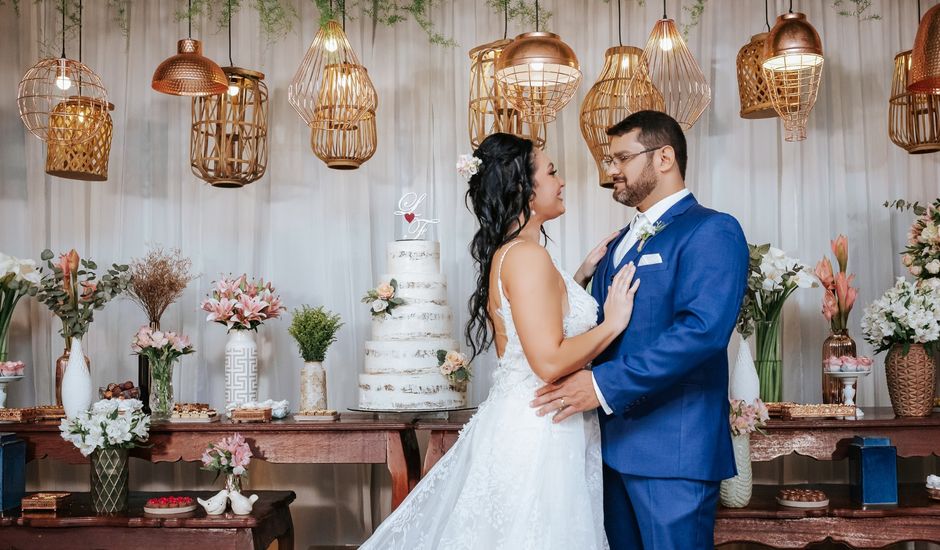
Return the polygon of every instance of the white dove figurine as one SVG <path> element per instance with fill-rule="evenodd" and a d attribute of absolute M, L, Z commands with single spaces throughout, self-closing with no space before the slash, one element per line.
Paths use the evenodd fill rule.
<path fill-rule="evenodd" d="M 229 494 L 229 498 L 231 502 L 232 510 L 236 515 L 246 515 L 251 513 L 253 505 L 259 498 L 257 494 L 254 494 L 249 497 L 245 497 L 242 493 L 235 491 Z"/>
<path fill-rule="evenodd" d="M 229 492 L 224 489 L 206 501 L 197 497 L 197 502 L 203 507 L 208 515 L 219 515 L 225 512 L 228 502 Z"/>

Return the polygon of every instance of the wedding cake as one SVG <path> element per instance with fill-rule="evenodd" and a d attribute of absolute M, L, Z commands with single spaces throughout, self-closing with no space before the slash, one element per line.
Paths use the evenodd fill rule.
<path fill-rule="evenodd" d="M 440 269 L 440 245 L 438 241 L 415 240 L 400 240 L 389 243 L 387 249 L 387 273 L 381 276 L 377 299 L 373 302 L 372 339 L 365 343 L 364 373 L 359 375 L 359 406 L 364 409 L 391 410 L 453 409 L 466 406 L 466 384 L 456 384 L 441 372 L 439 350 L 450 351 L 459 349 L 452 335 L 452 313 L 446 299 L 446 281 Z M 396 287 L 391 299 L 392 280 Z"/>

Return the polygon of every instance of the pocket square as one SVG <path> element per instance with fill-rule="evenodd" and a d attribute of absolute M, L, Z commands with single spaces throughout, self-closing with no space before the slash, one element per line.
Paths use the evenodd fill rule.
<path fill-rule="evenodd" d="M 637 264 L 637 267 L 641 267 L 649 265 L 654 265 L 663 263 L 662 257 L 657 252 L 652 254 L 646 254 L 641 256 Z"/>

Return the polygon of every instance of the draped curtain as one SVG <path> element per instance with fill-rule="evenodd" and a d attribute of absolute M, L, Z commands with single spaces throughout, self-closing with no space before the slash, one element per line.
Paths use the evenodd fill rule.
<path fill-rule="evenodd" d="M 288 306 L 325 305 L 346 321 L 327 357 L 330 404 L 341 411 L 356 404 L 363 343 L 370 335 L 370 311 L 358 300 L 385 270 L 386 243 L 395 238 L 400 222 L 392 215 L 403 192 L 428 193 L 427 212 L 441 220 L 430 235 L 440 241 L 455 332 L 462 334 L 475 277 L 467 249 L 476 224 L 464 204 L 465 184 L 453 169 L 457 155 L 470 151 L 467 127 L 470 47 L 503 37 L 503 20 L 480 0 L 444 0 L 434 6 L 429 18 L 440 31 L 460 43 L 455 49 L 433 45 L 411 20 L 389 28 L 353 12 L 345 30 L 378 90 L 378 151 L 360 170 L 329 171 L 309 150 L 309 131 L 287 103 L 287 85 L 317 30 L 318 14 L 312 2 L 297 0 L 295 30 L 276 42 L 262 36 L 256 13 L 245 8 L 233 18 L 234 64 L 265 73 L 270 92 L 270 163 L 263 179 L 240 190 L 211 189 L 188 169 L 190 100 L 155 93 L 149 85 L 153 70 L 186 34 L 186 23 L 173 16 L 183 3 L 169 0 L 131 2 L 128 34 L 123 35 L 104 2 L 86 2 L 83 60 L 100 74 L 115 107 L 109 181 L 98 184 L 59 179 L 44 174 L 44 145 L 25 131 L 17 115 L 16 83 L 43 54 L 58 57 L 58 2 L 22 2 L 19 18 L 8 4 L 0 8 L 0 91 L 0 251 L 37 260 L 44 247 L 63 252 L 71 248 L 103 265 L 143 256 L 149 243 L 180 248 L 200 275 L 163 317 L 162 327 L 191 334 L 197 353 L 183 358 L 176 382 L 178 399 L 223 405 L 223 327 L 206 323 L 197 305 L 218 275 L 246 273 L 273 281 Z M 770 242 L 811 265 L 829 251 L 829 240 L 842 232 L 850 239 L 850 271 L 856 273 L 861 295 L 849 329 L 863 353 L 871 353 L 858 328 L 862 309 L 904 273 L 898 259 L 912 215 L 888 210 L 881 203 L 894 198 L 929 201 L 939 194 L 940 155 L 911 156 L 888 141 L 887 107 L 894 54 L 911 47 L 917 26 L 916 1 L 873 0 L 870 11 L 883 19 L 866 21 L 838 15 L 829 1 L 795 1 L 822 36 L 826 60 L 818 102 L 810 118 L 806 142 L 785 143 L 778 119 L 751 121 L 740 119 L 735 69 L 736 51 L 764 28 L 764 1 L 716 0 L 707 4 L 700 23 L 688 32 L 689 45 L 712 88 L 712 104 L 689 133 L 688 184 L 701 203 L 737 216 L 751 243 Z M 548 26 L 577 51 L 585 78 L 574 100 L 549 127 L 546 150 L 566 182 L 566 215 L 548 224 L 549 247 L 571 273 L 595 242 L 630 220 L 634 211 L 615 203 L 597 183 L 596 167 L 580 134 L 577 109 L 603 65 L 604 50 L 618 44 L 616 0 L 546 0 L 540 7 L 554 12 Z M 251 489 L 292 487 L 300 496 L 292 507 L 299 546 L 359 542 L 387 511 L 387 473 L 361 466 L 268 465 L 258 462 L 251 467 Z M 37 300 L 23 300 L 11 328 L 10 356 L 30 365 L 26 379 L 10 387 L 10 406 L 24 406 L 53 400 L 54 362 L 64 349 L 58 323 Z M 820 401 L 820 347 L 828 326 L 820 314 L 821 290 L 797 291 L 784 310 L 784 398 L 791 401 Z M 99 312 L 84 342 L 95 386 L 136 378 L 136 359 L 130 354 L 129 339 L 146 318 L 129 300 L 117 300 Z M 299 402 L 299 354 L 286 330 L 290 317 L 266 323 L 259 332 L 260 396 Z M 134 460 L 132 486 L 137 489 L 213 488 L 212 476 L 189 464 L 150 465 Z M 763 479 L 796 481 L 845 476 L 845 465 L 790 459 L 757 469 Z M 656 1 L 623 0 L 623 44 L 642 46 L 663 5 Z M 87 467 L 67 467 L 47 461 L 30 466 L 30 487 L 87 489 Z M 226 33 L 210 20 L 195 20 L 192 35 L 204 41 L 205 54 L 227 65 Z M 858 402 L 864 406 L 889 406 L 883 368 L 859 384 Z M 476 361 L 471 403 L 485 399 L 495 361 L 492 352 Z M 669 15 L 687 24 L 689 2 L 667 1 Z M 929 461 L 909 468 L 911 481 L 937 464 Z M 770 22 L 788 3 L 770 2 Z M 508 36 L 531 30 L 513 22 Z M 77 41 L 69 41 L 69 56 L 78 58 Z"/>

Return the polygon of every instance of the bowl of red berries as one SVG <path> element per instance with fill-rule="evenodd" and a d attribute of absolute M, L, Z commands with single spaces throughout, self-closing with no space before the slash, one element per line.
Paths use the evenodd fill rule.
<path fill-rule="evenodd" d="M 166 515 L 180 514 L 193 511 L 198 507 L 195 501 L 192 497 L 184 496 L 165 496 L 148 499 L 144 508 L 144 512 L 149 514 Z"/>

